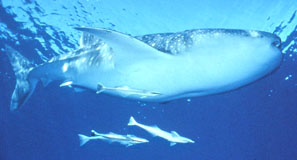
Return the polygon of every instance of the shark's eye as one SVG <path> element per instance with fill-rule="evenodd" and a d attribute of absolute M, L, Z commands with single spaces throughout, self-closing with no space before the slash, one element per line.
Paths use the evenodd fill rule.
<path fill-rule="evenodd" d="M 281 47 L 281 41 L 279 40 L 275 40 L 277 41 L 273 41 L 272 44 L 274 46 L 280 49 Z"/>

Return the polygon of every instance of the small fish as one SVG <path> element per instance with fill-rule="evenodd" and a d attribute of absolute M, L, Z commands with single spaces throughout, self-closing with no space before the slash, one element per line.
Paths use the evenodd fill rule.
<path fill-rule="evenodd" d="M 174 146 L 177 143 L 195 143 L 194 141 L 188 138 L 181 136 L 175 131 L 171 131 L 171 133 L 167 132 L 162 130 L 156 126 L 149 126 L 138 123 L 131 115 L 128 125 L 129 126 L 137 126 L 145 130 L 150 133 L 154 136 L 157 136 L 165 139 L 169 141 L 170 143 L 171 141 L 170 146 Z"/>
<path fill-rule="evenodd" d="M 156 96 L 161 95 L 161 93 L 149 91 L 143 90 L 132 89 L 127 86 L 119 87 L 106 87 L 101 84 L 98 84 L 97 88 L 97 92 L 96 93 L 98 94 L 108 90 L 109 91 L 113 91 L 118 93 L 125 97 L 132 95 L 135 95 L 140 96 L 141 100 L 143 98 Z"/>
<path fill-rule="evenodd" d="M 148 143 L 149 141 L 143 138 L 142 138 L 132 135 L 129 134 L 125 135 L 116 134 L 111 132 L 106 134 L 98 133 L 96 131 L 92 130 L 92 134 L 90 137 L 85 135 L 79 134 L 78 134 L 80 142 L 80 146 L 82 146 L 88 142 L 88 141 L 93 140 L 103 140 L 111 143 L 113 142 L 117 142 L 121 144 L 126 146 L 127 147 L 137 144 L 144 143 Z"/>

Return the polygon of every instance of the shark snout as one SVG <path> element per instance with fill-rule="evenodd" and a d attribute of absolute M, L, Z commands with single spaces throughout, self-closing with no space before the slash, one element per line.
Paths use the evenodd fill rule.
<path fill-rule="evenodd" d="M 279 49 L 281 49 L 281 41 L 280 37 L 275 34 L 267 32 L 261 31 L 259 31 L 260 35 L 260 37 L 265 38 L 267 38 L 271 43 L 271 45 Z"/>

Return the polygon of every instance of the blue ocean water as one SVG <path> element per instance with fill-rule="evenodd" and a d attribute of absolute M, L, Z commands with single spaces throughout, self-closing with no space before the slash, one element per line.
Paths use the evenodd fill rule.
<path fill-rule="evenodd" d="M 297 2 L 293 0 L 252 0 L 248 1 L 236 0 L 203 0 L 199 1 L 189 0 L 165 0 L 161 1 L 153 0 L 129 0 L 125 1 L 115 0 L 65 0 L 61 1 L 33 0 L 0 0 L 0 155 L 0 160 L 37 160 L 44 159 L 53 160 L 66 159 L 79 160 L 83 159 L 126 160 L 141 159 L 218 160 L 292 160 L 297 159 L 297 74 L 296 70 L 297 66 L 296 58 L 297 50 Z M 9 111 L 10 98 L 15 85 L 15 78 L 4 49 L 4 44 L 8 44 L 36 63 L 41 63 L 53 57 L 78 48 L 81 33 L 72 28 L 78 26 L 102 27 L 115 30 L 135 36 L 152 33 L 173 32 L 199 28 L 221 28 L 252 29 L 272 32 L 280 36 L 282 40 L 282 50 L 284 57 L 280 68 L 268 76 L 250 85 L 234 91 L 217 95 L 178 100 L 165 104 L 139 102 L 101 94 L 99 95 L 89 92 L 75 93 L 71 88 L 60 88 L 58 83 L 54 82 L 45 88 L 39 85 L 30 99 L 20 110 L 13 112 Z M 102 141 L 93 141 L 80 148 L 77 133 L 89 134 L 92 129 L 102 133 L 112 132 L 124 134 L 132 133 L 148 139 L 150 143 L 127 147 L 114 143 L 110 144 Z M 194 140 L 195 144 L 180 144 L 170 147 L 169 142 L 163 139 L 152 136 L 136 127 L 127 127 L 128 120 L 131 115 L 141 122 L 152 125 L 156 124 L 161 128 L 168 131 L 174 130 L 181 134 Z"/>

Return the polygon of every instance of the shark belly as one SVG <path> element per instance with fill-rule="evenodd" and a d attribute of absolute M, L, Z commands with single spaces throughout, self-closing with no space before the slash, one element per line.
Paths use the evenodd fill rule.
<path fill-rule="evenodd" d="M 107 80 L 114 85 L 126 85 L 132 88 L 143 89 L 162 93 L 162 95 L 151 97 L 141 98 L 135 94 L 126 98 L 138 99 L 145 101 L 152 101 L 159 102 L 186 97 L 200 96 L 220 93 L 235 89 L 248 84 L 260 78 L 274 70 L 280 64 L 282 55 L 280 53 L 279 49 L 271 45 L 271 42 L 265 41 L 250 41 L 240 37 L 238 40 L 231 39 L 230 41 L 240 41 L 235 48 L 233 43 L 227 44 L 223 44 L 216 48 L 208 47 L 194 48 L 187 53 L 175 56 L 169 59 L 147 59 L 143 61 L 138 61 L 122 68 L 117 69 L 123 74 L 115 79 L 117 81 Z"/>

